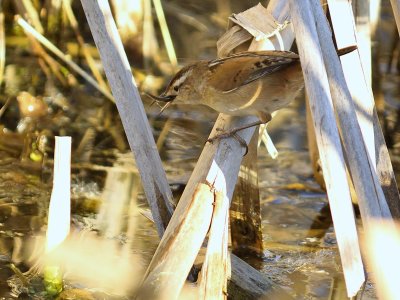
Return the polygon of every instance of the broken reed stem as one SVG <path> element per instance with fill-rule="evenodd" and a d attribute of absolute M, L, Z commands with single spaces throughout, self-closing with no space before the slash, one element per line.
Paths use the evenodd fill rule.
<path fill-rule="evenodd" d="M 144 281 L 138 293 L 137 299 L 177 299 L 192 265 L 201 247 L 209 228 L 211 219 L 213 212 L 214 194 L 211 190 L 210 185 L 199 183 L 194 192 L 189 206 L 178 215 L 174 214 L 150 263 L 144 277 Z M 169 231 L 172 226 L 175 230 L 173 232 Z"/>
<path fill-rule="evenodd" d="M 228 242 L 229 230 L 228 226 L 229 212 L 229 199 L 221 192 L 216 192 L 215 195 L 214 208 L 207 246 L 206 256 L 202 267 L 201 274 L 202 274 L 200 282 L 199 291 L 200 294 L 199 299 L 225 299 L 227 294 L 227 272 L 229 268 L 230 260 L 228 263 Z"/>
<path fill-rule="evenodd" d="M 267 131 L 269 122 L 266 124 L 261 124 L 259 127 L 259 134 L 257 146 L 259 148 L 261 144 L 262 142 L 266 148 L 268 152 L 268 153 L 272 159 L 276 159 L 278 157 L 279 153 Z M 272 118 L 274 118 L 279 112 L 280 111 L 276 111 L 271 114 Z M 273 50 L 275 49 L 270 49 Z"/>
<path fill-rule="evenodd" d="M 259 257 L 263 256 L 263 242 L 261 226 L 262 221 L 260 199 L 260 195 L 258 183 L 258 148 L 257 146 L 258 134 L 257 129 L 248 145 L 248 152 L 243 159 L 239 171 L 238 179 L 236 183 L 235 190 L 231 201 L 230 210 L 230 233 L 231 251 L 238 254 L 243 253 L 247 255 L 254 254 Z"/>
<path fill-rule="evenodd" d="M 70 224 L 70 176 L 71 154 L 71 137 L 62 137 L 56 136 L 55 139 L 54 164 L 53 186 L 50 204 L 50 210 L 48 223 L 46 247 L 46 251 L 49 252 L 55 248 L 65 239 L 69 232 Z"/>
<path fill-rule="evenodd" d="M 72 69 L 86 80 L 90 84 L 94 87 L 100 92 L 108 99 L 114 103 L 114 97 L 106 90 L 102 87 L 85 71 L 74 62 L 46 38 L 38 32 L 21 17 L 16 15 L 16 20 L 19 25 L 23 28 L 25 32 L 33 37 L 49 50 L 55 55 L 67 64 Z"/>
<path fill-rule="evenodd" d="M 347 180 L 345 164 L 343 153 L 330 96 L 329 84 L 319 43 L 315 22 L 309 0 L 289 0 L 290 10 L 303 70 L 306 90 L 309 100 L 324 177 L 326 184 L 329 201 L 343 267 L 345 274 L 348 297 L 356 295 L 364 280 L 364 272 L 358 240 L 350 193 L 350 188 Z"/>
<path fill-rule="evenodd" d="M 71 151 L 71 137 L 57 137 L 55 139 L 54 164 L 53 183 L 53 187 L 50 201 L 48 217 L 48 224 L 46 236 L 46 249 L 47 258 L 44 269 L 44 284 L 47 292 L 51 295 L 55 295 L 62 291 L 63 285 L 63 275 L 62 266 L 56 263 L 52 259 L 52 252 L 63 243 L 69 234 L 70 228 L 71 203 L 70 200 L 70 173 Z"/>

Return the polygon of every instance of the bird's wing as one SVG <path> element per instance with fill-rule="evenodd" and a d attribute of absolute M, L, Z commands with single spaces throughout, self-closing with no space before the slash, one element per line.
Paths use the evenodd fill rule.
<path fill-rule="evenodd" d="M 209 83 L 213 88 L 220 90 L 225 93 L 231 92 L 239 88 L 256 80 L 285 68 L 294 63 L 299 62 L 299 58 L 297 54 L 291 52 L 281 51 L 258 51 L 256 52 L 244 52 L 227 57 L 215 60 L 209 62 L 208 66 L 212 73 Z"/>

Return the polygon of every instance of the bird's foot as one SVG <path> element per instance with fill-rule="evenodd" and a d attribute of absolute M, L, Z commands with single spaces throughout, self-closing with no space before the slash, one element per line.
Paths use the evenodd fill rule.
<path fill-rule="evenodd" d="M 240 128 L 235 128 L 230 130 L 224 131 L 224 130 L 220 128 L 216 128 L 216 130 L 222 132 L 220 133 L 215 135 L 211 138 L 210 138 L 206 141 L 212 144 L 212 143 L 218 140 L 227 138 L 232 137 L 238 141 L 241 146 L 245 148 L 245 152 L 243 156 L 245 156 L 248 152 L 248 146 L 245 140 L 236 133 L 239 131 L 244 129 Z"/>
<path fill-rule="evenodd" d="M 219 128 L 215 129 L 218 131 L 222 131 L 222 133 L 216 135 L 211 138 L 210 138 L 206 141 L 212 143 L 215 141 L 221 139 L 232 137 L 236 139 L 239 143 L 241 146 L 245 148 L 245 152 L 243 156 L 245 156 L 248 152 L 248 146 L 245 140 L 236 133 L 240 131 L 251 127 L 252 127 L 267 123 L 271 120 L 271 116 L 269 113 L 267 116 L 266 114 L 262 121 L 258 121 L 239 127 L 224 131 L 223 129 Z"/>

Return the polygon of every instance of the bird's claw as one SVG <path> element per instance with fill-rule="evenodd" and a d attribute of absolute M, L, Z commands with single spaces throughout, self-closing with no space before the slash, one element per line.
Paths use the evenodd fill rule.
<path fill-rule="evenodd" d="M 240 145 L 245 148 L 245 152 L 243 156 L 245 156 L 248 152 L 248 146 L 246 142 L 242 137 L 237 134 L 237 131 L 227 131 L 216 135 L 211 138 L 207 139 L 207 143 L 208 142 L 212 144 L 214 141 L 226 138 L 232 137 L 239 142 Z M 218 131 L 223 131 L 222 129 L 218 128 L 215 129 Z"/>

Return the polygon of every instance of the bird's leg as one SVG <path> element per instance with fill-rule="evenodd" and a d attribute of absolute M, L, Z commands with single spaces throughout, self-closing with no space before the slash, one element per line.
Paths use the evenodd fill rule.
<path fill-rule="evenodd" d="M 260 112 L 259 118 L 260 116 L 260 121 L 253 122 L 243 126 L 233 128 L 229 130 L 224 131 L 222 129 L 217 128 L 218 131 L 223 131 L 223 132 L 214 136 L 213 137 L 208 139 L 207 142 L 213 143 L 215 141 L 221 139 L 232 137 L 236 139 L 240 144 L 240 145 L 246 149 L 244 156 L 245 155 L 246 155 L 248 151 L 248 146 L 244 139 L 240 137 L 240 136 L 236 134 L 239 131 L 256 126 L 257 126 L 268 123 L 272 118 L 270 114 L 262 114 L 262 116 Z"/>
<path fill-rule="evenodd" d="M 217 131 L 222 131 L 222 133 L 216 135 L 211 138 L 210 137 L 207 141 L 211 143 L 217 140 L 234 136 L 237 132 L 245 129 L 260 125 L 265 123 L 261 121 L 257 121 L 246 125 L 238 127 L 233 128 L 229 130 L 224 131 L 223 129 L 217 128 Z"/>

